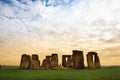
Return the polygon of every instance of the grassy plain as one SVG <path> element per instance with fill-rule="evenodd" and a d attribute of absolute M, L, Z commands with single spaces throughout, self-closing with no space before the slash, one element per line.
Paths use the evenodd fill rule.
<path fill-rule="evenodd" d="M 104 67 L 100 69 L 91 69 L 77 70 L 71 69 L 73 70 L 20 70 L 19 67 L 6 67 L 2 66 L 4 67 L 0 68 L 0 80 L 120 80 L 120 67 Z"/>

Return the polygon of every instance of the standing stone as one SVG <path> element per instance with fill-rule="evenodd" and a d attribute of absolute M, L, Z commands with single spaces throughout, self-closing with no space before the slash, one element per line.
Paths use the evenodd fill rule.
<path fill-rule="evenodd" d="M 84 67 L 84 62 L 83 51 L 73 50 L 72 58 L 73 62 L 73 68 L 76 69 L 83 69 Z"/>
<path fill-rule="evenodd" d="M 95 58 L 95 67 L 97 68 L 101 68 L 99 57 L 96 55 Z"/>
<path fill-rule="evenodd" d="M 71 55 L 68 55 L 67 58 L 66 67 L 68 68 L 72 68 L 73 64 Z"/>
<path fill-rule="evenodd" d="M 46 68 L 49 69 L 51 68 L 51 56 L 46 56 Z"/>
<path fill-rule="evenodd" d="M 20 67 L 20 69 L 29 69 L 30 67 L 31 60 L 29 55 L 25 54 L 23 54 L 21 58 Z"/>
<path fill-rule="evenodd" d="M 100 68 L 101 66 L 100 67 L 100 62 L 99 57 L 96 52 L 88 52 L 87 56 L 87 60 L 88 68 L 92 69 L 93 68 Z"/>
<path fill-rule="evenodd" d="M 46 59 L 43 59 L 42 66 L 43 69 L 46 69 L 47 65 L 46 67 L 47 63 Z"/>
<path fill-rule="evenodd" d="M 88 68 L 95 68 L 93 61 L 93 55 L 91 54 L 87 54 L 87 60 Z"/>
<path fill-rule="evenodd" d="M 66 59 L 66 56 L 64 55 L 62 55 L 62 66 L 65 67 L 66 67 L 66 61 L 67 63 Z"/>
<path fill-rule="evenodd" d="M 71 55 L 62 55 L 62 66 L 68 68 L 72 68 L 72 59 Z"/>
<path fill-rule="evenodd" d="M 37 54 L 33 54 L 32 57 L 31 64 L 30 68 L 33 69 L 39 69 L 40 67 L 40 62 Z"/>
<path fill-rule="evenodd" d="M 58 54 L 52 54 L 51 59 L 51 68 L 58 67 Z"/>

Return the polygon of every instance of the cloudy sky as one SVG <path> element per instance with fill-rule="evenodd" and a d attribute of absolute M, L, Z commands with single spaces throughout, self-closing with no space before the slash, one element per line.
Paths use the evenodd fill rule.
<path fill-rule="evenodd" d="M 58 53 L 60 60 L 62 54 L 72 54 L 72 50 L 76 50 L 75 49 L 84 51 L 84 57 L 86 57 L 87 52 L 92 51 L 96 51 L 100 57 L 102 66 L 103 65 L 120 65 L 120 0 L 0 0 L 0 64 L 7 65 L 19 65 L 21 54 L 25 53 L 30 55 L 34 53 L 38 54 L 41 61 L 46 56 L 44 55 L 49 55 L 52 53 Z"/>

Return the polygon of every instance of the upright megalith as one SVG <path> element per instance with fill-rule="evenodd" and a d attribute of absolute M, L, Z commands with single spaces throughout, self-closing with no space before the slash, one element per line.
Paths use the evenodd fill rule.
<path fill-rule="evenodd" d="M 87 56 L 87 60 L 88 68 L 92 69 L 93 68 L 100 68 L 101 66 L 100 67 L 100 62 L 99 57 L 96 52 L 88 52 Z"/>
<path fill-rule="evenodd" d="M 93 55 L 89 53 L 87 55 L 87 60 L 88 68 L 95 68 L 93 60 Z"/>
<path fill-rule="evenodd" d="M 49 69 L 51 68 L 51 56 L 46 56 L 46 68 Z"/>
<path fill-rule="evenodd" d="M 31 62 L 30 55 L 24 54 L 21 56 L 20 68 L 23 69 L 29 69 L 30 67 Z"/>
<path fill-rule="evenodd" d="M 68 68 L 72 68 L 72 59 L 71 55 L 62 55 L 62 66 Z"/>
<path fill-rule="evenodd" d="M 66 67 L 68 68 L 72 68 L 73 66 L 72 56 L 70 55 L 67 56 L 67 60 Z"/>
<path fill-rule="evenodd" d="M 46 56 L 46 60 L 45 58 L 42 63 L 42 68 L 45 69 L 51 69 L 51 56 Z"/>
<path fill-rule="evenodd" d="M 23 54 L 21 58 L 20 67 L 22 69 L 39 69 L 40 67 L 40 63 L 39 58 L 37 54 L 33 54 L 31 59 L 30 55 L 24 54 Z"/>
<path fill-rule="evenodd" d="M 42 67 L 44 69 L 58 69 L 59 68 L 58 61 L 58 54 L 53 54 L 50 56 L 46 56 L 46 59 L 43 60 Z"/>
<path fill-rule="evenodd" d="M 43 59 L 42 65 L 42 69 L 47 69 L 47 64 L 46 59 Z"/>
<path fill-rule="evenodd" d="M 66 67 L 66 61 L 67 63 L 66 59 L 66 55 L 62 55 L 62 66 L 65 67 Z"/>
<path fill-rule="evenodd" d="M 33 69 L 39 69 L 40 67 L 40 63 L 39 58 L 37 54 L 32 54 L 32 58 L 30 68 Z"/>
<path fill-rule="evenodd" d="M 101 68 L 99 56 L 97 54 L 95 57 L 95 63 L 94 61 L 95 64 L 96 69 L 97 68 Z"/>
<path fill-rule="evenodd" d="M 52 54 L 51 57 L 51 68 L 59 67 L 58 66 L 58 54 Z"/>
<path fill-rule="evenodd" d="M 84 62 L 83 51 L 75 50 L 73 50 L 72 58 L 73 62 L 73 68 L 76 69 L 83 69 L 84 67 Z"/>

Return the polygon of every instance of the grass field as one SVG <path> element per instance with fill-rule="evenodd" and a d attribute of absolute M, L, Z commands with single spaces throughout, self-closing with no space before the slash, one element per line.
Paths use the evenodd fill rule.
<path fill-rule="evenodd" d="M 77 70 L 71 69 L 73 70 L 21 70 L 17 67 L 3 67 L 1 68 L 0 69 L 0 80 L 120 80 L 120 67 L 106 67 L 99 69 L 91 69 Z"/>

